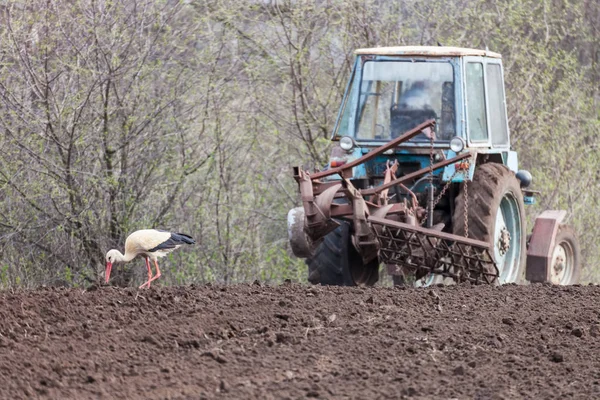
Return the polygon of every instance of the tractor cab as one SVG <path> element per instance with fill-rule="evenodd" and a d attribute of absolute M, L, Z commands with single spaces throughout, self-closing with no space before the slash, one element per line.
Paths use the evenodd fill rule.
<path fill-rule="evenodd" d="M 501 55 L 490 51 L 450 47 L 385 47 L 357 50 L 354 66 L 333 133 L 332 139 L 338 145 L 333 148 L 330 167 L 337 167 L 356 158 L 428 120 L 435 120 L 433 135 L 420 134 L 395 149 L 392 157 L 397 159 L 399 154 L 403 155 L 399 161 L 416 169 L 421 168 L 429 161 L 429 154 L 424 154 L 423 149 L 437 148 L 436 157 L 448 157 L 467 149 L 476 149 L 479 154 L 495 154 L 498 160 L 516 172 L 517 168 L 516 153 L 510 151 L 509 133 L 506 110 Z M 381 176 L 381 171 L 376 171 L 374 165 L 385 165 L 385 160 L 380 158 L 362 168 L 354 168 L 353 179 Z M 447 178 L 454 172 L 450 166 L 447 172 Z M 411 157 L 418 154 L 423 156 Z"/>

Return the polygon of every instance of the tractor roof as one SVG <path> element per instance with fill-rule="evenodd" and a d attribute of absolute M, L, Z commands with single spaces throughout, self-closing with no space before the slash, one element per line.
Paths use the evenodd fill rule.
<path fill-rule="evenodd" d="M 354 50 L 356 55 L 395 55 L 418 56 L 440 57 L 447 56 L 484 56 L 496 58 L 501 58 L 500 54 L 486 50 L 482 50 L 466 48 L 445 46 L 398 46 L 394 47 L 386 47 L 366 48 Z"/>

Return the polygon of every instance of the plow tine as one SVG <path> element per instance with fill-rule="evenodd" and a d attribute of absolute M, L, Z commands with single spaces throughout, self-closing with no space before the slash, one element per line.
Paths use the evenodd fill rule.
<path fill-rule="evenodd" d="M 340 223 L 330 218 L 331 212 L 331 202 L 341 184 L 336 185 L 329 188 L 323 193 L 315 198 L 313 194 L 313 184 L 308 174 L 298 169 L 298 180 L 301 194 L 304 212 L 304 217 L 306 221 L 302 228 L 310 239 L 315 243 L 319 243 L 326 234 L 334 230 Z M 326 195 L 320 200 L 317 199 L 324 194 Z"/>
<path fill-rule="evenodd" d="M 328 188 L 315 198 L 315 202 L 316 206 L 320 209 L 322 213 L 325 218 L 329 219 L 331 215 L 331 205 L 334 198 L 337 192 L 342 186 L 342 184 L 338 184 Z"/>
<path fill-rule="evenodd" d="M 375 217 L 384 218 L 387 214 L 390 209 L 395 205 L 392 204 L 387 204 L 389 205 L 382 206 L 371 212 L 371 216 Z"/>

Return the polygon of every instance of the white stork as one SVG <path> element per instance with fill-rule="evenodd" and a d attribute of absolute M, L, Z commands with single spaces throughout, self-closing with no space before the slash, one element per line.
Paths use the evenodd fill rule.
<path fill-rule="evenodd" d="M 148 281 L 140 286 L 140 289 L 146 286 L 149 288 L 151 282 L 159 278 L 161 274 L 157 261 L 158 257 L 164 257 L 169 253 L 185 244 L 194 244 L 195 240 L 191 236 L 181 233 L 174 233 L 166 231 L 153 229 L 142 229 L 134 232 L 128 236 L 125 242 L 125 252 L 124 256 L 118 249 L 113 249 L 107 252 L 106 257 L 106 270 L 105 275 L 106 283 L 109 282 L 110 275 L 113 264 L 120 262 L 124 263 L 132 260 L 137 256 L 142 256 L 145 260 L 148 273 Z M 149 260 L 153 260 L 156 268 L 156 275 L 153 276 Z"/>

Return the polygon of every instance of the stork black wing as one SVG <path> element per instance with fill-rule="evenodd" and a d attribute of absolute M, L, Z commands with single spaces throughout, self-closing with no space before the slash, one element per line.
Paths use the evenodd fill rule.
<path fill-rule="evenodd" d="M 165 241 L 157 246 L 147 251 L 152 252 L 159 250 L 173 249 L 177 246 L 185 244 L 195 244 L 195 240 L 190 236 L 186 234 L 180 233 L 171 233 L 170 238 Z"/>

